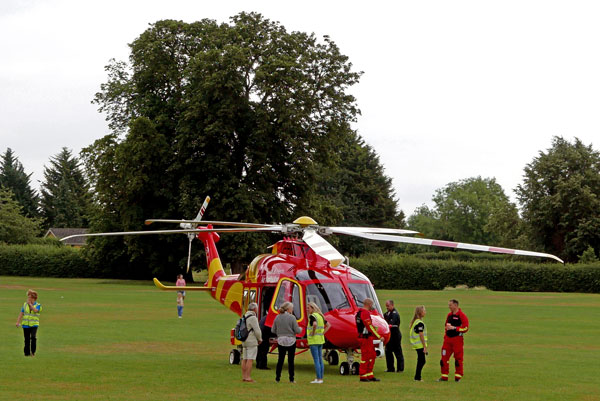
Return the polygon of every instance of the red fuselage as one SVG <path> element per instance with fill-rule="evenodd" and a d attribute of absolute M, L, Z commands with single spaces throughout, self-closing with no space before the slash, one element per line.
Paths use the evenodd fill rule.
<path fill-rule="evenodd" d="M 298 336 L 298 347 L 306 347 L 306 328 L 308 321 L 306 307 L 308 302 L 315 302 L 321 309 L 331 327 L 325 336 L 327 341 L 325 348 L 355 349 L 359 347 L 355 316 L 364 299 L 369 297 L 375 301 L 375 308 L 372 312 L 372 322 L 386 343 L 389 338 L 389 327 L 383 318 L 375 292 L 367 277 L 352 267 L 342 264 L 332 268 L 329 261 L 319 256 L 301 240 L 286 238 L 274 245 L 272 254 L 257 255 L 243 275 L 221 276 L 218 280 L 206 284 L 224 289 L 220 291 L 212 291 L 213 296 L 218 292 L 220 303 L 229 298 L 228 307 L 239 315 L 245 311 L 251 301 L 259 304 L 259 319 L 266 315 L 266 325 L 270 327 L 277 314 L 277 310 L 286 300 L 294 303 L 294 313 L 303 331 Z M 226 289 L 236 287 L 235 295 L 228 294 Z"/>

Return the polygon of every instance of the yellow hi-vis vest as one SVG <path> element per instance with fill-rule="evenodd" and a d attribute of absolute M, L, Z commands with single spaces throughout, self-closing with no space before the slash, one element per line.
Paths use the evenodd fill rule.
<path fill-rule="evenodd" d="M 308 345 L 319 345 L 325 343 L 324 330 L 324 319 L 319 313 L 315 312 L 310 315 L 315 318 L 317 322 L 317 326 L 314 335 L 311 335 L 312 331 L 312 326 L 307 326 L 307 339 Z"/>
<path fill-rule="evenodd" d="M 41 305 L 35 301 L 34 306 L 38 309 L 37 313 L 31 311 L 27 302 L 25 302 L 23 308 L 24 312 L 21 324 L 23 326 L 31 327 L 35 327 L 39 326 L 39 317 L 41 310 Z"/>
<path fill-rule="evenodd" d="M 410 329 L 410 343 L 413 349 L 422 349 L 423 345 L 420 338 L 420 334 L 419 333 L 415 333 L 414 329 L 419 323 L 423 323 L 424 327 L 424 331 L 423 331 L 425 343 L 425 346 L 427 346 L 428 339 L 427 335 L 427 331 L 425 323 L 420 319 L 416 319 L 413 323 Z"/>

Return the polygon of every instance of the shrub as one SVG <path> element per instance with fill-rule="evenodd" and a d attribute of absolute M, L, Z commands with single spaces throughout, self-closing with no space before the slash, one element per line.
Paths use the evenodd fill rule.
<path fill-rule="evenodd" d="M 27 244 L 29 245 L 0 245 L 0 275 L 36 276 L 41 277 L 95 277 L 94 272 L 88 269 L 88 264 L 82 255 L 79 249 L 63 246 Z"/>

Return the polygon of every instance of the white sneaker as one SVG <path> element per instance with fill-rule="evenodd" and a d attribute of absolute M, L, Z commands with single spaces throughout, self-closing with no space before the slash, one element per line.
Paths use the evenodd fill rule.
<path fill-rule="evenodd" d="M 312 384 L 316 384 L 320 382 L 318 381 L 320 380 L 316 379 L 310 382 Z"/>
<path fill-rule="evenodd" d="M 317 381 L 319 382 L 317 383 L 322 384 L 323 383 L 323 379 L 321 379 Z"/>

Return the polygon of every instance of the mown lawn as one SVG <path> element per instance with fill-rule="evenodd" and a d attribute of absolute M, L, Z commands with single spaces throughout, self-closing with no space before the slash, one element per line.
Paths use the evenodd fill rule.
<path fill-rule="evenodd" d="M 296 358 L 297 384 L 274 383 L 274 371 L 252 371 L 256 384 L 242 384 L 240 366 L 228 364 L 229 332 L 237 318 L 205 293 L 188 293 L 183 319 L 177 319 L 175 294 L 158 291 L 150 282 L 78 279 L 48 279 L 0 277 L 0 315 L 3 323 L 0 327 L 0 400 L 295 400 L 299 399 L 352 400 L 600 400 L 600 294 L 514 293 L 478 290 L 426 291 L 378 291 L 379 300 L 395 299 L 402 318 L 403 346 L 406 359 L 406 373 L 385 373 L 385 361 L 379 358 L 374 369 L 382 383 L 359 383 L 356 376 L 338 376 L 337 367 L 325 365 L 325 385 L 309 385 L 314 376 L 311 356 L 307 352 Z M 465 378 L 461 383 L 437 383 L 444 319 L 449 298 L 457 298 L 472 324 L 465 341 Z M 14 327 L 27 288 L 37 289 L 44 309 L 38 334 L 38 351 L 35 359 L 22 356 L 22 330 Z M 412 381 L 417 355 L 409 347 L 406 335 L 414 306 L 426 304 L 431 353 L 424 369 L 424 382 Z M 275 357 L 270 357 L 269 366 L 274 367 Z"/>

